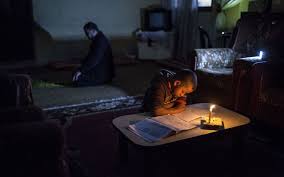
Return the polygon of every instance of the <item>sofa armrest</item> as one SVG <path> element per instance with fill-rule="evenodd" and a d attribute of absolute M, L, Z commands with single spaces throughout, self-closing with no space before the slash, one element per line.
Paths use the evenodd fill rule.
<path fill-rule="evenodd" d="M 260 98 L 262 93 L 270 88 L 284 88 L 284 83 L 283 79 L 284 71 L 283 72 L 284 63 L 282 62 L 274 62 L 265 61 L 261 62 L 258 62 L 253 65 L 252 72 L 252 91 L 250 103 L 252 112 L 256 114 L 258 110 L 259 111 Z"/>
<path fill-rule="evenodd" d="M 210 68 L 221 68 L 232 67 L 233 65 L 234 60 L 238 57 L 238 54 L 231 49 L 229 48 L 212 48 L 208 49 L 196 49 L 194 50 L 195 54 L 195 69 Z"/>
<path fill-rule="evenodd" d="M 252 84 L 251 79 L 251 71 L 253 67 L 256 62 L 252 60 L 235 59 L 233 66 L 233 96 L 234 110 L 240 113 L 247 115 L 249 115 L 249 104 L 251 93 L 251 88 Z"/>
<path fill-rule="evenodd" d="M 33 102 L 32 91 L 32 86 L 31 79 L 29 75 L 21 74 L 1 74 L 0 77 L 0 84 L 1 90 L 0 95 L 1 99 L 0 103 L 0 107 L 9 107 L 24 106 L 31 105 L 35 102 Z"/>
<path fill-rule="evenodd" d="M 58 122 L 54 121 L 36 121 L 38 122 L 26 123 L 19 123 L 0 126 L 0 154 L 2 163 L 5 167 L 3 169 L 7 170 L 8 174 L 14 175 L 16 176 L 20 174 L 22 176 L 42 176 L 42 173 L 49 174 L 48 176 L 58 176 L 62 167 L 62 162 L 64 143 L 63 133 Z"/>
<path fill-rule="evenodd" d="M 259 61 L 251 60 L 235 59 L 233 65 L 233 77 L 234 83 L 238 84 L 239 80 L 240 79 L 249 73 L 255 63 L 261 62 Z"/>

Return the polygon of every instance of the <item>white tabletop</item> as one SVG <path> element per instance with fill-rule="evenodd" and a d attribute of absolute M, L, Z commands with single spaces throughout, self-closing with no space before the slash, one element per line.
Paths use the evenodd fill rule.
<path fill-rule="evenodd" d="M 157 146 L 171 143 L 200 136 L 204 136 L 208 134 L 216 132 L 216 130 L 206 130 L 202 129 L 199 127 L 200 123 L 200 120 L 196 121 L 196 128 L 179 133 L 175 135 L 173 135 L 162 140 L 157 142 L 151 143 L 144 140 L 140 137 L 128 130 L 129 123 L 141 120 L 147 117 L 150 117 L 143 113 L 139 113 L 141 114 L 136 114 L 126 115 L 118 117 L 113 120 L 113 125 L 125 136 L 131 141 L 135 144 L 148 147 Z M 224 130 L 219 130 L 220 132 L 239 127 L 246 125 L 250 123 L 250 120 L 246 117 L 240 114 L 220 106 L 216 106 L 214 110 L 215 113 L 214 116 L 222 118 L 225 127 Z M 208 103 L 200 103 L 196 104 L 188 105 L 189 107 L 201 109 L 205 110 L 209 110 L 210 104 Z"/>

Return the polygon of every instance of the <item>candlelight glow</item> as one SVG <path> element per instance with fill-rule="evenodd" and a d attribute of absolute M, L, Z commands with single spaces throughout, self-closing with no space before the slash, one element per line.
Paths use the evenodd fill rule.
<path fill-rule="evenodd" d="M 210 108 L 210 112 L 212 112 L 215 107 L 215 105 L 211 105 Z"/>

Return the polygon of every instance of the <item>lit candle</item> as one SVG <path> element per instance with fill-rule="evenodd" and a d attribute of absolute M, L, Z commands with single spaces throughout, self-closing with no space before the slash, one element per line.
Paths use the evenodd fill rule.
<path fill-rule="evenodd" d="M 211 105 L 210 107 L 209 116 L 209 120 L 208 120 L 210 124 L 211 120 L 212 112 L 215 107 L 215 105 Z"/>

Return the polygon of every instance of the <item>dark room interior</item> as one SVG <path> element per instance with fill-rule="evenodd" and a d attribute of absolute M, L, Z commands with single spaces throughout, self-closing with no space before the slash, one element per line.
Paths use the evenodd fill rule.
<path fill-rule="evenodd" d="M 284 160 L 284 70 L 284 1 L 276 0 L 98 0 L 48 0 L 0 0 L 0 19 L 2 23 L 0 30 L 1 43 L 0 60 L 0 170 L 4 177 L 147 177 L 151 176 L 162 177 L 269 177 L 284 176 L 283 168 Z M 190 85 L 186 85 L 181 74 L 186 71 L 191 74 Z M 157 106 L 157 99 L 164 100 Z M 158 113 L 162 109 L 166 113 Z"/>

